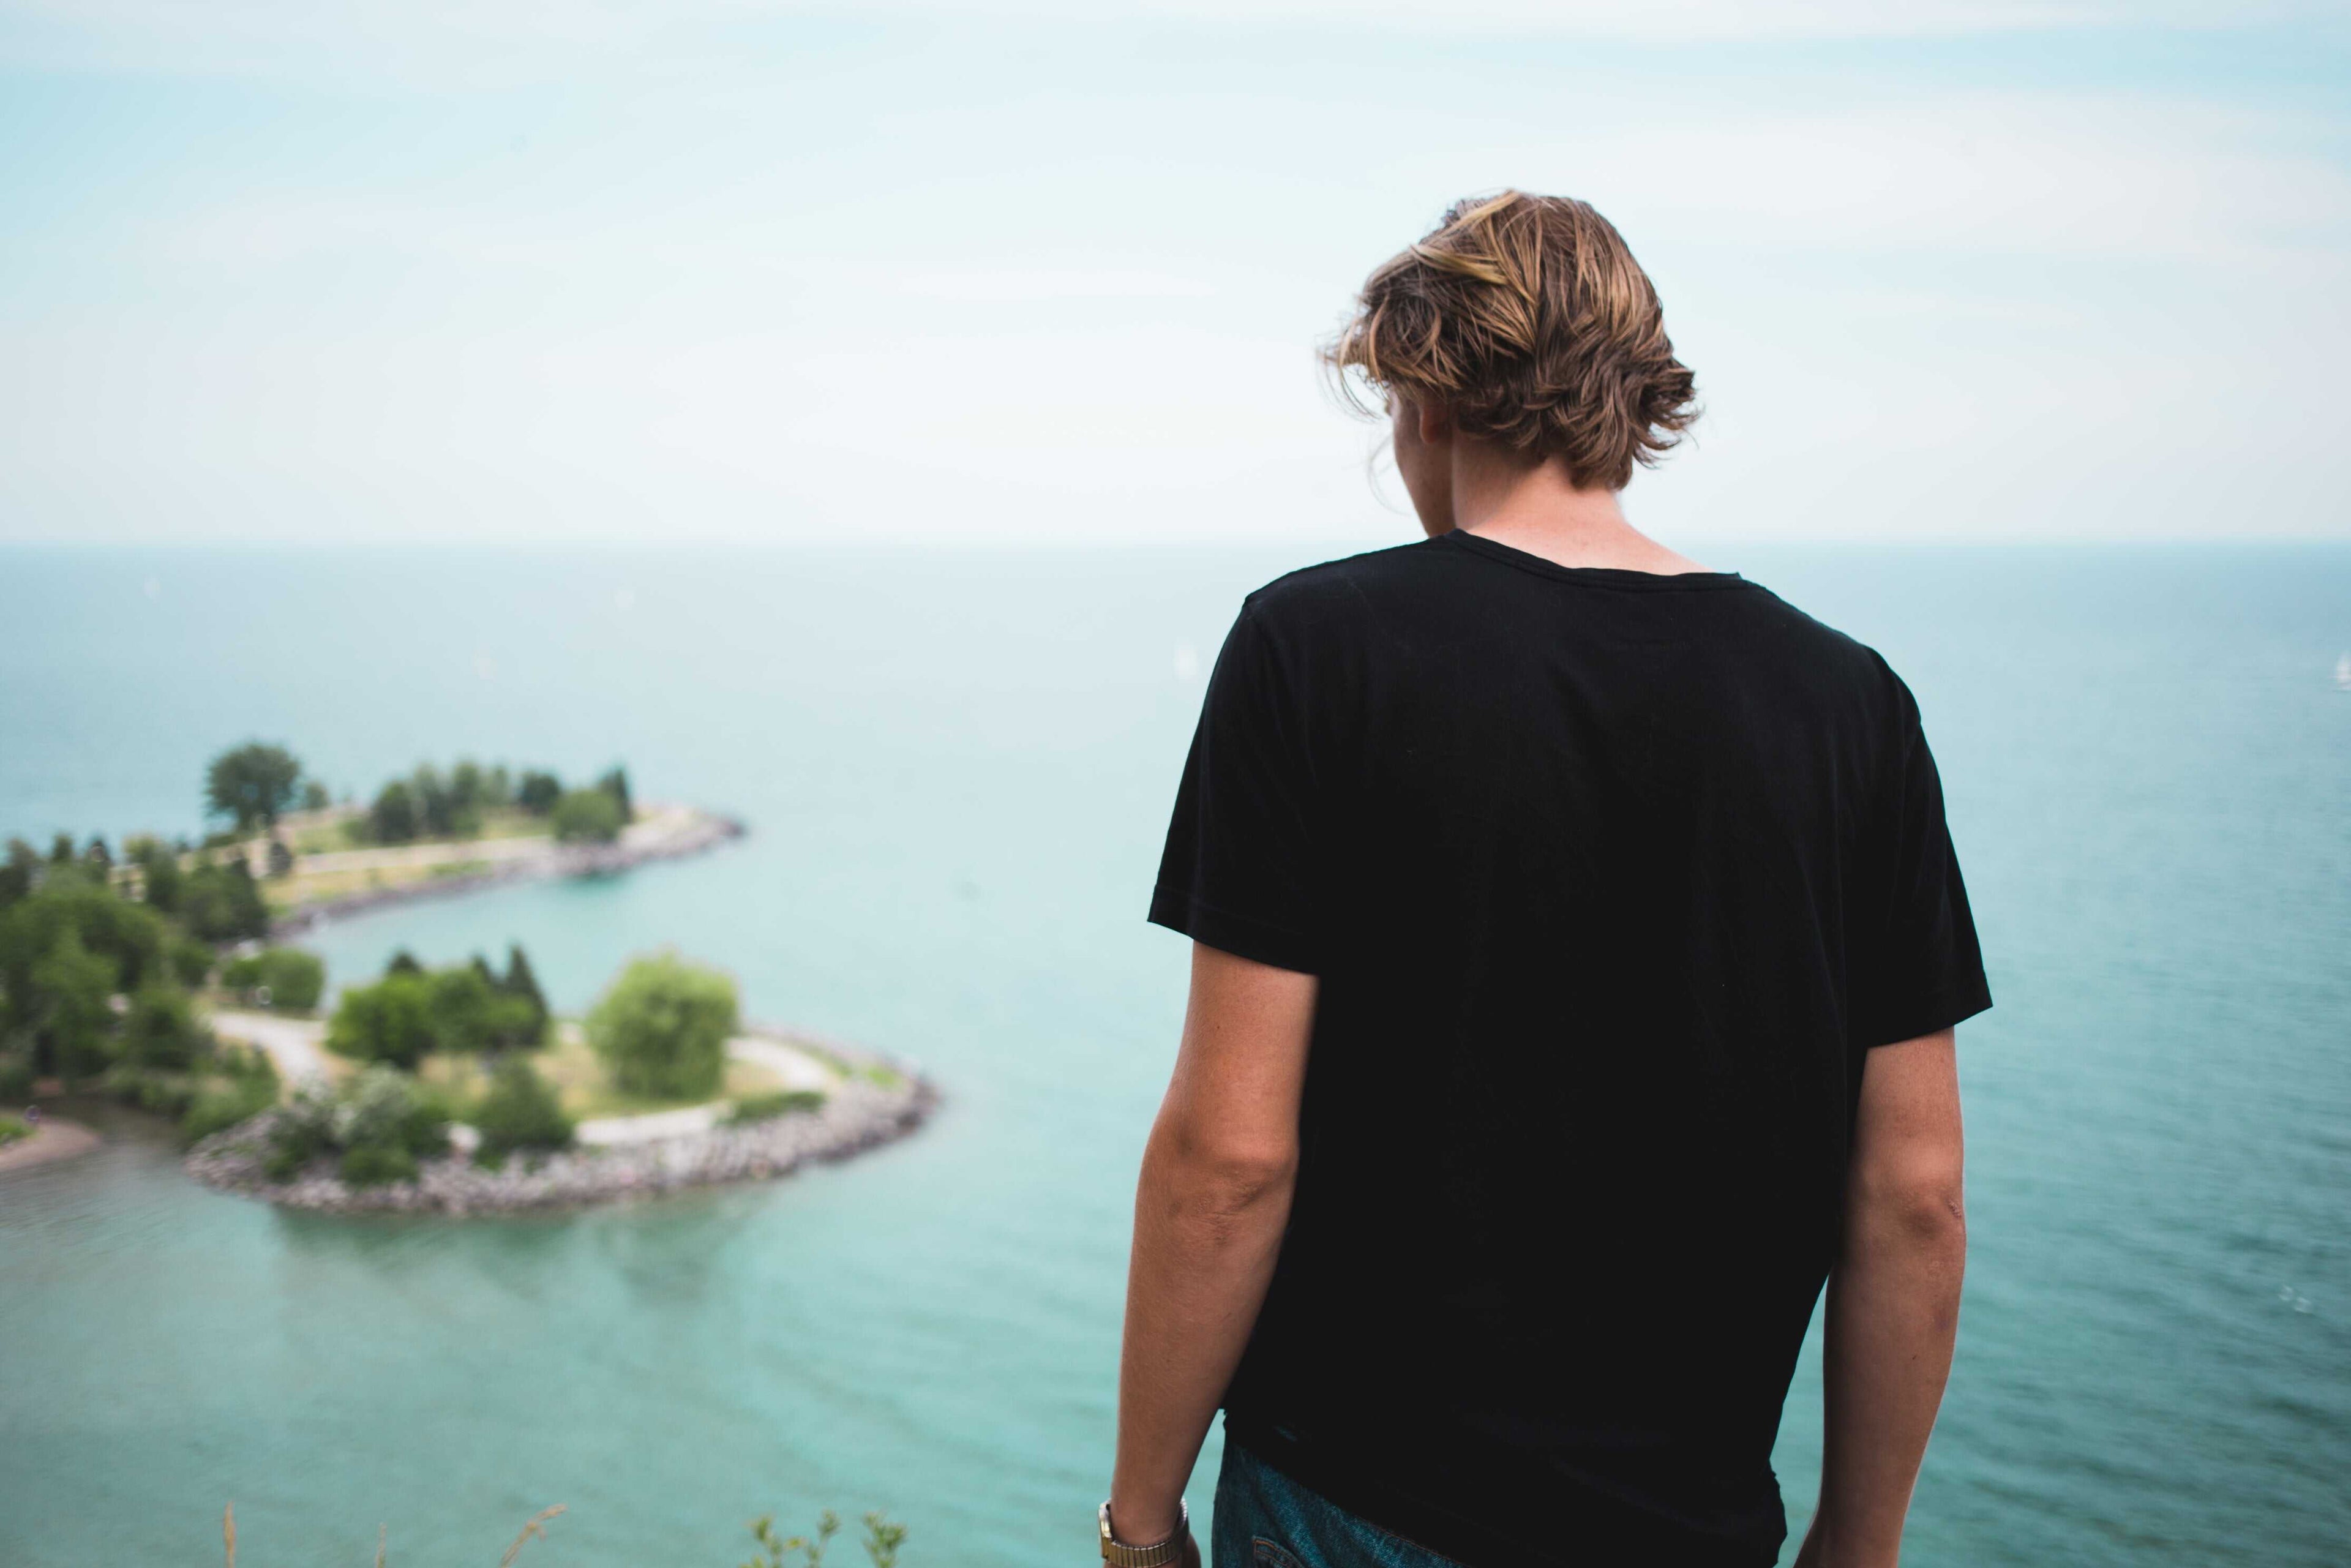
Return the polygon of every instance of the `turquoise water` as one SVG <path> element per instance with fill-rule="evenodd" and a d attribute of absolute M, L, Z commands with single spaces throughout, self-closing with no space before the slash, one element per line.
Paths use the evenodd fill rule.
<path fill-rule="evenodd" d="M 97 1156 L 0 1180 L 0 1563 L 208 1562 L 223 1500 L 236 1500 L 246 1563 L 366 1563 L 387 1521 L 394 1562 L 488 1564 L 530 1511 L 570 1507 L 524 1564 L 737 1563 L 750 1514 L 885 1507 L 914 1527 L 908 1566 L 1090 1561 L 1091 1511 L 1105 1487 L 1129 1184 L 1179 1019 L 1183 947 L 1140 916 L 1199 684 L 1179 674 L 1179 644 L 1209 657 L 1241 591 L 1298 559 L 1280 552 L 934 555 L 839 551 L 757 556 L 0 552 L 0 832 L 191 828 L 203 759 L 248 734 L 284 739 L 339 784 L 465 752 L 586 771 L 626 758 L 642 793 L 741 812 L 753 836 L 707 859 L 389 912 L 328 931 L 319 944 L 346 977 L 406 946 L 436 961 L 522 939 L 560 1004 L 579 1007 L 628 953 L 668 941 L 736 971 L 751 1009 L 916 1059 L 946 1087 L 944 1113 L 908 1143 L 788 1182 L 577 1216 L 460 1224 L 289 1217 L 193 1187 L 135 1120 Z M 2351 1518 L 2351 702 L 2331 673 L 2351 639 L 2351 549 L 1714 552 L 1887 652 L 1919 692 L 1945 772 L 2000 1007 L 1963 1032 L 1975 1247 L 1955 1383 L 1917 1499 L 1909 1561 L 1925 1564 L 2340 1564 Z M 1819 1433 L 1806 1360 L 1778 1462 L 1801 1529 Z"/>

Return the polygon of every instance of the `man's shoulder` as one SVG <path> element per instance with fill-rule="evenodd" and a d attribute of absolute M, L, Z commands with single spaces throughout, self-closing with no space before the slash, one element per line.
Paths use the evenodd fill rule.
<path fill-rule="evenodd" d="M 1425 539 L 1321 562 L 1282 574 L 1247 596 L 1243 613 L 1275 630 L 1285 629 L 1301 622 L 1322 622 L 1333 617 L 1361 612 L 1395 588 L 1421 581 L 1444 570 L 1444 555 Z"/>
<path fill-rule="evenodd" d="M 1758 583 L 1749 600 L 1750 611 L 1756 622 L 1784 645 L 1791 657 L 1820 673 L 1839 675 L 1859 691 L 1887 696 L 1903 688 L 1901 681 L 1876 648 L 1817 618 Z"/>

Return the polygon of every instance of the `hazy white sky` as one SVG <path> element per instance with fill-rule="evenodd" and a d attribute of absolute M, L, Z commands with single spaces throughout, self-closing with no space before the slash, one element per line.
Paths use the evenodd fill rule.
<path fill-rule="evenodd" d="M 1694 446 L 1632 488 L 1635 517 L 1670 538 L 2351 537 L 2342 367 L 2351 357 L 2351 31 L 2339 6 L 2176 4 L 1800 4 L 1163 0 L 1139 6 L 887 3 L 850 10 L 732 0 L 600 5 L 450 0 L 0 1 L 0 540 L 1220 539 L 1273 534 L 1349 539 L 1397 525 L 1366 468 L 1374 434 L 1327 397 L 1311 358 L 1364 272 L 1462 193 L 1510 183 L 1587 196 L 1617 221 L 1656 277 L 1708 411 Z"/>

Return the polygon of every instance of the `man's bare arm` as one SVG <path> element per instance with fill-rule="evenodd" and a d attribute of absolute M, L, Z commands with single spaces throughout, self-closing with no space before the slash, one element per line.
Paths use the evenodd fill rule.
<path fill-rule="evenodd" d="M 1818 1511 L 1797 1562 L 1798 1568 L 1890 1568 L 1897 1562 L 1905 1517 L 1951 1364 L 1966 1250 L 1963 1197 L 1963 1144 L 1953 1033 L 1949 1030 L 1870 1051 L 1865 1063 L 1848 1183 L 1841 1251 L 1829 1281 L 1825 1326 L 1823 1467 Z"/>
<path fill-rule="evenodd" d="M 1185 1484 L 1262 1304 L 1288 1218 L 1297 1164 L 1299 1112 L 1317 988 L 1315 977 L 1265 966 L 1195 944 L 1189 1003 L 1176 1067 L 1146 1148 L 1138 1188 L 1121 1372 L 1118 1443 L 1111 1500 L 1113 1524 L 1121 1539 L 1138 1545 L 1172 1533 Z"/>

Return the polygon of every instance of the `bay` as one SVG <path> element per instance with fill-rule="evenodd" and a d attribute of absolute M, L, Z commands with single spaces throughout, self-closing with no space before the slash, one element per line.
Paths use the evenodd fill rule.
<path fill-rule="evenodd" d="M 246 1563 L 369 1562 L 384 1521 L 395 1561 L 488 1563 L 540 1506 L 569 1507 L 523 1563 L 739 1563 L 751 1514 L 883 1508 L 913 1527 L 907 1565 L 1090 1561 L 1092 1507 L 1105 1488 L 1128 1202 L 1181 1009 L 1183 944 L 1140 919 L 1202 677 L 1242 592 L 1305 559 L 1288 549 L 927 552 L 842 546 L 786 551 L 0 550 L 0 832 L 193 831 L 204 760 L 248 736 L 283 740 L 339 787 L 462 754 L 587 774 L 625 759 L 640 793 L 739 813 L 751 837 L 704 859 L 402 908 L 329 928 L 316 942 L 340 979 L 368 976 L 402 946 L 435 963 L 522 941 L 559 1007 L 581 1008 L 628 955 L 668 943 L 737 975 L 748 1010 L 914 1059 L 946 1088 L 943 1113 L 906 1143 L 789 1181 L 578 1215 L 460 1223 L 288 1216 L 187 1184 L 160 1134 L 127 1113 L 100 1154 L 0 1180 L 0 1562 L 204 1561 L 234 1499 Z M 1797 549 L 1708 551 L 1885 652 L 1917 691 L 1942 767 L 2000 1005 L 1962 1031 L 1974 1245 L 1958 1369 L 1917 1503 L 1908 1561 L 1929 1564 L 2335 1563 L 2351 1527 L 2351 701 L 2331 672 L 2351 640 L 2351 551 L 2339 547 Z M 1776 1460 L 1800 1531 L 1817 1459 L 1816 1362 L 1805 1358 Z"/>

